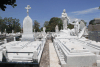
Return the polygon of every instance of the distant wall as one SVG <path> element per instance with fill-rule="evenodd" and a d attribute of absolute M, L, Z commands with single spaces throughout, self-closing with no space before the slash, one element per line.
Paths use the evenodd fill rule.
<path fill-rule="evenodd" d="M 100 42 L 100 31 L 89 31 L 88 39 L 95 41 L 99 42 L 98 41 Z"/>
<path fill-rule="evenodd" d="M 100 31 L 100 24 L 96 24 L 98 25 L 89 25 L 88 27 L 88 31 Z"/>

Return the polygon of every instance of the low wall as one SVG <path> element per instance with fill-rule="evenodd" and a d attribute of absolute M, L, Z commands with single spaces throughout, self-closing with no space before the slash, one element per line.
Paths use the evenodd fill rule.
<path fill-rule="evenodd" d="M 95 41 L 100 42 L 100 31 L 89 31 L 88 39 Z"/>

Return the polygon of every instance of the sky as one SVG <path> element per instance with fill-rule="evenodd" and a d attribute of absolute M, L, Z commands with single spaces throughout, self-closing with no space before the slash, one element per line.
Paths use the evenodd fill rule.
<path fill-rule="evenodd" d="M 89 23 L 89 21 L 94 19 L 95 18 L 100 18 L 100 10 L 98 8 L 100 5 L 100 0 L 16 0 L 16 3 L 14 3 L 18 5 L 14 8 L 10 5 L 7 5 L 5 11 L 0 10 L 0 15 L 2 18 L 6 17 L 10 18 L 8 17 L 12 17 L 13 19 L 15 18 L 20 20 L 21 28 L 23 25 L 23 21 L 24 19 L 27 15 L 27 10 L 24 8 L 28 6 L 26 5 L 30 5 L 31 9 L 29 9 L 29 15 L 33 21 L 36 20 L 39 22 L 41 27 L 42 27 L 45 21 L 49 21 L 52 17 L 57 17 L 61 18 L 61 15 L 63 11 L 63 9 L 65 9 L 68 17 L 70 18 L 70 22 L 74 21 L 76 19 L 83 20 L 87 22 L 87 26 Z"/>

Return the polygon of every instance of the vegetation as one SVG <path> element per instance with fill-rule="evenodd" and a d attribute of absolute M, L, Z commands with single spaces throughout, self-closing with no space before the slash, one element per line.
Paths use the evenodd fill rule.
<path fill-rule="evenodd" d="M 72 29 L 74 28 L 74 25 L 70 24 L 69 23 L 67 28 Z"/>
<path fill-rule="evenodd" d="M 5 5 L 11 5 L 13 8 L 18 5 L 14 3 L 16 3 L 16 0 L 1 0 L 0 3 L 0 9 L 4 11 L 5 11 L 6 7 Z"/>
<path fill-rule="evenodd" d="M 46 32 L 55 32 L 55 28 L 57 24 L 58 26 L 60 31 L 61 27 L 62 29 L 63 24 L 61 18 L 55 17 L 54 17 L 49 20 L 51 21 L 45 21 L 44 25 L 46 28 Z"/>
<path fill-rule="evenodd" d="M 12 17 L 7 18 L 6 16 L 3 20 L 1 16 L 0 18 L 0 31 L 3 32 L 5 31 L 5 28 L 7 33 L 11 33 L 13 29 L 15 33 L 17 32 L 21 32 L 21 26 L 19 22 L 19 19 L 15 19 L 17 18 L 13 19 Z M 46 32 L 55 32 L 55 28 L 57 24 L 60 31 L 63 27 L 63 23 L 61 18 L 55 17 L 53 17 L 49 20 L 51 21 L 45 21 L 43 26 L 46 27 Z M 33 30 L 33 32 L 35 28 L 35 32 L 38 32 L 43 31 L 43 27 L 40 28 L 40 23 L 36 20 L 34 20 Z M 74 25 L 70 24 L 68 24 L 68 28 L 71 29 L 75 28 L 74 27 Z M 80 21 L 82 21 L 86 24 L 87 23 L 83 20 Z M 73 22 L 74 24 L 74 21 Z"/>
<path fill-rule="evenodd" d="M 95 21 L 94 23 L 95 20 L 91 20 L 89 23 L 89 26 L 91 24 L 92 25 L 96 25 Z"/>
<path fill-rule="evenodd" d="M 18 32 L 22 31 L 21 30 L 21 26 L 19 22 L 19 19 L 15 19 L 17 18 L 13 19 L 12 17 L 7 18 L 6 16 L 3 20 L 1 16 L 0 21 L 0 31 L 3 32 L 5 31 L 5 28 L 7 33 L 11 33 L 13 29 L 15 33 Z"/>
<path fill-rule="evenodd" d="M 39 24 L 37 20 L 34 20 L 33 30 L 33 32 L 35 28 L 35 32 L 40 32 L 39 26 L 40 28 L 40 22 Z"/>
<path fill-rule="evenodd" d="M 45 21 L 44 26 L 43 24 L 44 27 L 48 26 L 49 22 L 50 21 Z"/>
<path fill-rule="evenodd" d="M 46 32 L 55 32 L 55 28 L 57 24 L 58 26 L 60 31 L 63 27 L 63 23 L 61 18 L 55 17 L 53 17 L 49 20 L 51 21 L 45 21 L 44 25 L 46 28 Z M 70 24 L 68 24 L 68 28 L 71 29 L 75 28 L 74 27 L 74 25 Z M 83 21 L 85 24 L 86 26 L 86 22 L 84 20 L 80 20 Z M 71 22 L 74 23 L 75 23 L 75 21 Z M 41 29 L 42 31 L 42 28 Z"/>

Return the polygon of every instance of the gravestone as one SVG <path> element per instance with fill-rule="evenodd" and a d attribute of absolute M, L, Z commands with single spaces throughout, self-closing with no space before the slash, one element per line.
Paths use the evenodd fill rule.
<path fill-rule="evenodd" d="M 5 30 L 5 35 L 6 33 L 6 28 Z"/>
<path fill-rule="evenodd" d="M 58 25 L 56 25 L 55 30 L 56 34 L 57 33 L 59 32 Z"/>
<path fill-rule="evenodd" d="M 28 13 L 30 12 L 28 10 L 31 9 L 30 5 L 26 5 L 28 6 L 24 8 L 27 9 L 27 15 L 24 19 L 23 22 L 23 28 L 22 41 L 34 41 L 34 37 L 32 31 L 33 29 L 32 24 L 33 26 L 32 21 L 32 19 L 30 18 Z"/>
<path fill-rule="evenodd" d="M 44 26 L 43 29 L 44 34 L 46 29 Z"/>

